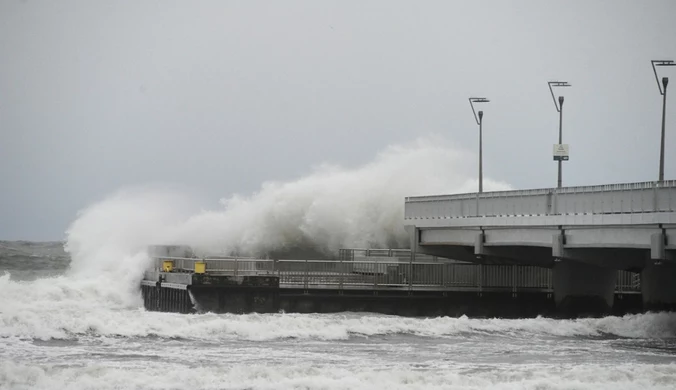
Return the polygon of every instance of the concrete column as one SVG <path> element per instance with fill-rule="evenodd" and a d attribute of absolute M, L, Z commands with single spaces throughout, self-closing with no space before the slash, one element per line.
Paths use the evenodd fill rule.
<path fill-rule="evenodd" d="M 604 268 L 589 264 L 564 259 L 555 263 L 553 271 L 553 277 L 554 297 L 558 312 L 565 316 L 570 317 L 607 314 L 611 311 L 614 301 L 614 293 L 616 281 L 616 270 L 611 268 Z"/>
<path fill-rule="evenodd" d="M 660 264 L 650 264 L 645 267 L 641 274 L 641 287 L 643 300 L 644 310 L 676 310 L 676 264 L 664 262 Z"/>
<path fill-rule="evenodd" d="M 410 289 L 412 288 L 413 274 L 413 265 L 414 264 L 419 242 L 419 233 L 418 229 L 414 226 L 404 226 L 409 235 L 410 245 L 410 252 L 409 265 L 407 271 L 404 272 L 405 277 Z"/>
<path fill-rule="evenodd" d="M 414 258 L 415 254 L 417 251 L 419 242 L 418 241 L 419 232 L 417 228 L 413 225 L 407 225 L 404 227 L 409 237 L 409 242 L 412 258 Z"/>

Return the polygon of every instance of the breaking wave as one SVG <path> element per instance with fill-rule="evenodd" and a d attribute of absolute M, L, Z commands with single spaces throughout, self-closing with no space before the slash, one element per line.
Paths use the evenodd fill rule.
<path fill-rule="evenodd" d="M 67 231 L 65 248 L 71 258 L 68 270 L 63 275 L 29 281 L 16 281 L 0 274 L 0 334 L 42 338 L 57 338 L 99 329 L 115 323 L 116 311 L 141 308 L 139 283 L 150 262 L 145 249 L 152 244 L 186 244 L 203 250 L 261 255 L 265 253 L 299 248 L 309 248 L 319 253 L 332 252 L 343 246 L 375 247 L 403 246 L 408 242 L 402 225 L 404 197 L 408 195 L 471 191 L 477 186 L 468 168 L 470 155 L 456 150 L 438 139 L 417 140 L 409 145 L 388 147 L 368 163 L 358 167 L 347 168 L 326 164 L 316 167 L 309 175 L 290 182 L 267 182 L 255 193 L 248 195 L 235 194 L 223 199 L 220 210 L 202 210 L 188 192 L 173 188 L 137 188 L 122 190 L 82 210 Z M 21 244 L 2 248 L 6 253 L 32 254 L 39 247 Z M 505 189 L 507 184 L 486 180 L 486 188 Z M 41 257 L 53 252 L 53 246 L 39 249 Z M 130 334 L 149 332 L 141 322 L 138 329 Z M 9 269 L 16 273 L 16 261 L 12 260 Z"/>
<path fill-rule="evenodd" d="M 187 368 L 162 362 L 143 370 L 135 370 L 134 375 L 130 375 L 130 369 L 92 364 L 87 367 L 37 366 L 8 363 L 0 364 L 0 383 L 6 383 L 12 388 L 54 389 L 65 385 L 74 389 L 181 389 L 187 387 L 198 389 L 406 389 L 414 388 L 435 389 L 529 389 L 537 390 L 554 389 L 673 389 L 676 374 L 676 365 L 658 366 L 632 363 L 605 365 L 601 363 L 582 365 L 535 365 L 519 366 L 507 365 L 478 370 L 466 364 L 441 365 L 428 369 L 415 369 L 403 364 L 383 367 L 316 365 L 298 363 L 290 366 L 281 366 L 257 364 L 243 364 L 232 366 L 211 365 Z"/>
<path fill-rule="evenodd" d="M 144 270 L 150 265 L 145 249 L 152 244 L 188 244 L 197 250 L 262 256 L 275 251 L 305 250 L 315 253 L 332 253 L 343 247 L 406 247 L 408 241 L 403 225 L 404 198 L 411 195 L 473 191 L 477 185 L 470 162 L 471 155 L 457 150 L 438 139 L 426 139 L 404 146 L 390 146 L 378 154 L 373 161 L 358 167 L 347 168 L 326 164 L 318 166 L 309 175 L 290 182 L 265 182 L 256 193 L 248 195 L 235 194 L 221 200 L 223 207 L 217 210 L 202 210 L 187 192 L 171 188 L 138 188 L 122 190 L 81 211 L 67 231 L 66 249 L 72 258 L 67 276 L 77 278 L 78 282 L 65 283 L 67 291 L 79 283 L 111 286 L 125 296 L 116 299 L 130 305 L 138 304 L 138 286 Z M 488 179 L 485 184 L 487 189 L 507 189 L 508 185 Z"/>
<path fill-rule="evenodd" d="M 477 186 L 472 155 L 456 150 L 438 139 L 417 141 L 408 146 L 391 146 L 380 152 L 372 162 L 352 169 L 323 163 L 306 176 L 289 182 L 265 182 L 257 192 L 249 195 L 234 194 L 221 200 L 223 209 L 191 212 L 200 208 L 179 192 L 153 189 L 138 189 L 122 191 L 84 210 L 68 230 L 67 247 L 76 262 L 93 262 L 97 254 L 111 248 L 124 248 L 134 252 L 149 244 L 185 244 L 206 250 L 260 256 L 273 251 L 306 248 L 319 252 L 334 252 L 343 247 L 405 247 L 409 243 L 402 225 L 404 198 L 413 195 L 467 192 L 475 191 Z M 509 189 L 507 184 L 487 179 L 485 185 L 488 190 Z"/>
<path fill-rule="evenodd" d="M 209 341 L 220 340 L 241 340 L 258 341 L 282 339 L 346 340 L 352 337 L 366 337 L 396 335 L 408 335 L 434 338 L 439 337 L 496 334 L 496 335 L 528 338 L 536 336 L 579 337 L 613 337 L 647 339 L 664 339 L 676 337 L 676 313 L 652 313 L 595 319 L 561 320 L 542 318 L 510 320 L 506 319 L 471 319 L 466 317 L 410 318 L 360 313 L 324 314 L 250 314 L 246 315 L 218 314 L 184 315 L 180 314 L 148 312 L 141 310 L 120 310 L 110 306 L 94 310 L 86 305 L 88 299 L 79 295 L 81 291 L 69 291 L 57 287 L 52 291 L 43 291 L 43 293 L 70 295 L 76 302 L 67 303 L 52 310 L 43 305 L 41 315 L 31 311 L 17 310 L 13 316 L 3 315 L 0 321 L 0 337 L 12 337 L 45 339 L 76 339 L 80 337 L 154 337 L 188 339 Z M 89 310 L 77 313 L 71 309 Z M 7 280 L 0 279 L 0 287 Z"/>

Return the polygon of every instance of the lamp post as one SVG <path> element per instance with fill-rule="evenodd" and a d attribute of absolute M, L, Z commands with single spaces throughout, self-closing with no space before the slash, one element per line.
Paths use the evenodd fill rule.
<path fill-rule="evenodd" d="M 479 127 L 479 193 L 483 192 L 483 180 L 482 157 L 482 125 L 483 111 L 478 111 L 478 117 L 473 105 L 475 103 L 486 103 L 490 101 L 485 98 L 480 98 L 470 97 L 469 100 L 476 122 Z"/>
<path fill-rule="evenodd" d="M 558 173 L 557 188 L 562 188 L 562 162 L 569 160 L 569 154 L 568 145 L 562 144 L 562 126 L 563 110 L 564 96 L 558 96 L 558 104 L 553 92 L 553 87 L 569 87 L 572 85 L 567 82 L 555 81 L 549 81 L 548 84 L 556 109 L 559 114 L 559 131 L 558 144 L 554 146 L 554 160 L 558 162 Z"/>
<path fill-rule="evenodd" d="M 661 128 L 660 160 L 659 163 L 659 182 L 664 182 L 664 170 L 665 136 L 666 101 L 667 93 L 668 77 L 663 77 L 661 85 L 657 73 L 656 66 L 676 66 L 676 63 L 672 60 L 652 60 L 651 62 L 660 93 L 663 97 L 662 117 Z"/>

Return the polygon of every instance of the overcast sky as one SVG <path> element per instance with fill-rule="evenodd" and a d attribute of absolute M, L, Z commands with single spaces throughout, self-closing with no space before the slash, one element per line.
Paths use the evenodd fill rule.
<path fill-rule="evenodd" d="M 434 134 L 446 137 L 459 148 L 476 154 L 477 131 L 467 98 L 479 94 L 492 99 L 484 108 L 484 175 L 520 188 L 556 186 L 556 166 L 551 157 L 559 120 L 546 81 L 560 78 L 574 85 L 565 90 L 564 143 L 571 144 L 571 160 L 564 165 L 564 186 L 653 180 L 657 179 L 661 100 L 650 64 L 650 59 L 676 59 L 676 1 L 281 1 L 0 1 L 0 9 L 0 239 L 60 239 L 80 209 L 125 186 L 159 182 L 177 184 L 196 189 L 214 202 L 232 192 L 251 193 L 267 180 L 290 180 L 307 174 L 316 163 L 329 162 L 352 167 L 371 161 L 380 149 Z M 666 177 L 676 178 L 676 95 L 668 102 Z M 676 84 L 676 67 L 665 71 Z"/>

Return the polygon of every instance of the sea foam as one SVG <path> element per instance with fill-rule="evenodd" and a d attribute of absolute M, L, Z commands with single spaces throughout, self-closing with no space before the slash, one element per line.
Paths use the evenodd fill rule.
<path fill-rule="evenodd" d="M 341 366 L 300 363 L 283 366 L 256 364 L 222 366 L 216 362 L 212 365 L 188 368 L 184 366 L 168 363 L 150 364 L 142 369 L 131 367 L 117 367 L 94 362 L 86 366 L 60 366 L 28 365 L 5 362 L 0 364 L 0 382 L 11 388 L 40 389 L 66 388 L 75 389 L 182 389 L 186 387 L 200 389 L 429 389 L 531 389 L 535 390 L 574 389 L 594 389 L 631 390 L 639 388 L 647 390 L 671 390 L 676 384 L 676 365 L 617 364 L 559 365 L 502 365 L 486 366 L 479 370 L 465 364 L 439 365 L 433 369 L 414 369 L 406 364 L 379 365 L 372 362 L 368 364 Z"/>

